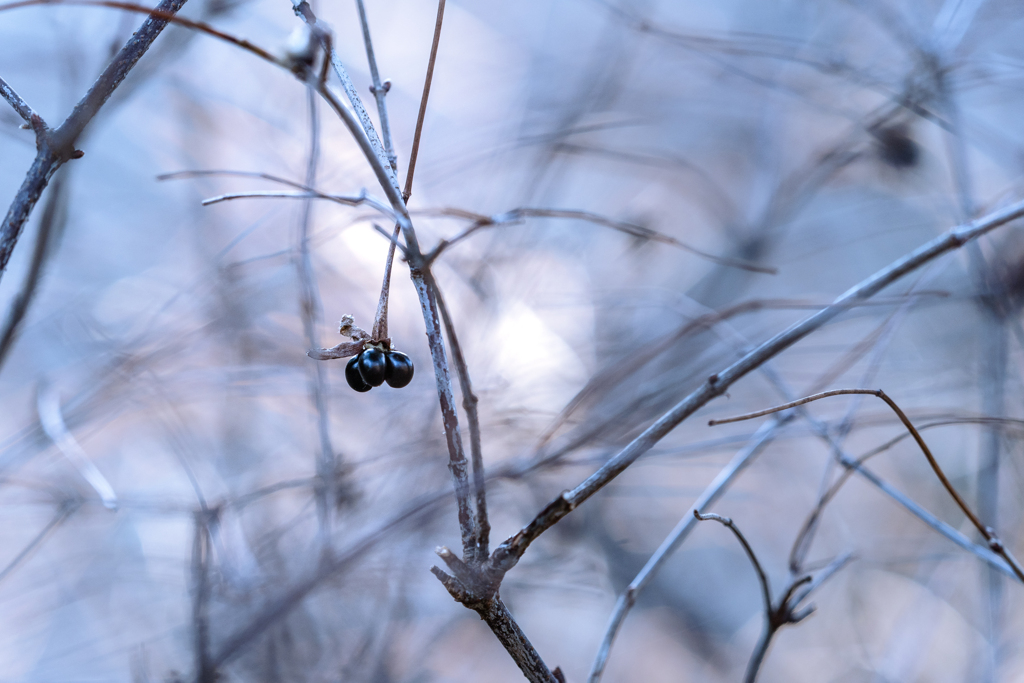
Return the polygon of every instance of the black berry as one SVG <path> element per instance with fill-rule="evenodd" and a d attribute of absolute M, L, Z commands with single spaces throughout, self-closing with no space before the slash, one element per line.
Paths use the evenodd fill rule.
<path fill-rule="evenodd" d="M 406 354 L 395 351 L 389 351 L 386 355 L 386 367 L 385 380 L 391 387 L 398 388 L 404 387 L 410 383 L 413 377 L 414 371 L 414 367 L 412 361 Z"/>
<path fill-rule="evenodd" d="M 358 357 L 356 366 L 363 381 L 370 386 L 379 386 L 384 382 L 387 368 L 386 358 L 384 352 L 376 348 L 370 348 L 363 351 Z"/>
<path fill-rule="evenodd" d="M 364 392 L 369 391 L 372 387 L 363 380 L 358 369 L 357 365 L 362 354 L 352 357 L 352 359 L 347 363 L 345 370 L 345 376 L 349 386 L 358 392 Z"/>

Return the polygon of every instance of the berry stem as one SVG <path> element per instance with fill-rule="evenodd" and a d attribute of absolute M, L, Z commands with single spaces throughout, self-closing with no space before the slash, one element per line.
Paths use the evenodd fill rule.
<path fill-rule="evenodd" d="M 398 236 L 401 228 L 400 224 L 396 224 L 393 236 L 389 246 L 381 292 L 373 326 L 371 332 L 371 340 L 378 342 L 388 339 L 388 330 L 387 319 L 389 292 L 392 268 Z"/>

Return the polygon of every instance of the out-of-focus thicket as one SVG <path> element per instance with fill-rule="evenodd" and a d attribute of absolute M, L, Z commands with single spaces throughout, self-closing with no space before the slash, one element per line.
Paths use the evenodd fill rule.
<path fill-rule="evenodd" d="M 2 281 L 0 304 L 10 306 L 30 268 L 33 241 L 49 196 L 57 231 L 26 321 L 0 373 L 0 681 L 192 681 L 204 646 L 223 681 L 517 681 L 522 675 L 488 629 L 429 573 L 436 546 L 460 544 L 447 454 L 421 312 L 404 263 L 395 261 L 389 336 L 417 365 L 410 387 L 355 393 L 344 383 L 344 361 L 325 362 L 327 435 L 337 459 L 331 525 L 317 516 L 319 433 L 298 271 L 302 199 L 250 198 L 201 205 L 218 194 L 283 189 L 252 177 L 202 176 L 158 181 L 157 175 L 186 170 L 256 171 L 304 183 L 310 151 L 309 99 L 294 76 L 224 42 L 173 25 L 162 35 L 92 125 L 76 159 L 54 177 Z M 1024 166 L 1024 11 L 1010 0 L 797 2 L 640 0 L 487 3 L 452 0 L 447 7 L 410 207 L 424 250 L 472 225 L 459 211 L 494 216 L 519 208 L 577 210 L 614 222 L 530 216 L 481 229 L 444 251 L 433 267 L 465 353 L 479 406 L 494 542 L 512 535 L 563 489 L 572 488 L 679 400 L 743 353 L 940 232 L 1019 197 Z M 501 596 L 545 661 L 572 681 L 586 680 L 617 597 L 716 475 L 759 434 L 759 454 L 709 510 L 732 518 L 750 542 L 778 594 L 793 577 L 853 554 L 812 596 L 815 614 L 778 632 L 760 673 L 763 681 L 1016 681 L 1024 677 L 1023 586 L 931 528 L 882 489 L 887 487 L 977 543 L 978 538 L 891 411 L 873 397 L 845 396 L 817 402 L 772 429 L 771 418 L 712 428 L 706 422 L 838 387 L 883 388 L 910 415 L 957 489 L 1012 550 L 1023 552 L 1022 385 L 1024 238 L 1013 224 L 928 265 L 799 343 L 736 384 L 536 542 L 502 584 Z M 739 681 L 764 625 L 761 589 L 743 549 L 725 528 L 706 522 L 696 527 L 641 593 L 611 652 L 604 681 Z M 52 125 L 60 122 L 143 17 L 98 7 L 42 6 L 0 12 L 0 75 Z M 319 202 L 312 207 L 309 245 L 320 301 L 319 344 L 333 346 L 342 314 L 370 329 L 382 278 L 391 220 L 370 208 Z M 367 9 L 404 179 L 434 23 L 434 2 L 373 0 Z M 182 12 L 279 54 L 299 20 L 286 0 L 191 0 Z M 319 191 L 383 196 L 373 174 L 341 122 L 319 102 Z M 314 4 L 375 121 L 369 72 L 354 2 Z M 34 139 L 11 108 L 0 101 L 0 186 L 6 207 L 35 155 Z M 824 494 L 842 479 L 808 535 L 800 533 Z M 875 481 L 842 465 L 877 450 L 865 463 Z M 325 541 L 342 560 L 318 570 Z M 726 262 L 651 237 L 650 230 Z"/>

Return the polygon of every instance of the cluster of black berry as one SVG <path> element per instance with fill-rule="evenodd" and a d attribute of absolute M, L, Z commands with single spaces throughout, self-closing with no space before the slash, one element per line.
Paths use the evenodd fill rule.
<path fill-rule="evenodd" d="M 359 392 L 365 392 L 385 382 L 391 387 L 402 388 L 409 384 L 413 376 L 414 368 L 412 361 L 406 354 L 390 350 L 384 351 L 376 347 L 371 347 L 364 350 L 347 363 L 344 375 L 350 387 Z"/>

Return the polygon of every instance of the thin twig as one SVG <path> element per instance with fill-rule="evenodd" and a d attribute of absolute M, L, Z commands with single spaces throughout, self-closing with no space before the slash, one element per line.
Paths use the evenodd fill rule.
<path fill-rule="evenodd" d="M 61 503 L 53 517 L 17 555 L 0 570 L 0 581 L 5 579 L 45 540 L 47 536 L 81 506 L 82 501 L 78 499 L 71 499 Z"/>
<path fill-rule="evenodd" d="M 362 30 L 372 82 L 371 91 L 375 97 L 381 128 L 381 135 L 386 155 L 393 170 L 397 172 L 397 160 L 392 141 L 386 103 L 386 95 L 391 86 L 390 81 L 381 82 L 371 39 L 369 26 L 363 0 L 356 0 L 357 7 L 359 12 Z"/>
<path fill-rule="evenodd" d="M 263 179 L 296 188 L 299 192 L 256 191 L 224 194 L 203 200 L 202 205 L 206 206 L 225 201 L 246 198 L 287 198 L 302 199 L 313 198 L 322 199 L 348 206 L 367 205 L 375 209 L 390 219 L 396 218 L 393 209 L 379 199 L 362 191 L 356 195 L 342 195 L 326 193 L 304 184 L 267 173 L 229 170 L 188 170 L 157 175 L 156 179 L 160 181 L 187 178 L 213 176 L 246 177 Z"/>
<path fill-rule="evenodd" d="M 663 565 L 696 526 L 697 522 L 694 513 L 711 505 L 720 497 L 736 478 L 770 443 L 779 427 L 791 420 L 792 415 L 780 415 L 761 426 L 744 449 L 738 452 L 729 463 L 706 488 L 663 541 L 619 597 L 611 615 L 588 678 L 588 683 L 598 683 L 603 675 L 612 647 L 624 621 L 639 596 Z"/>
<path fill-rule="evenodd" d="M 770 613 L 772 609 L 772 593 L 769 580 L 762 567 L 755 553 L 742 533 L 731 518 L 725 517 L 712 513 L 702 513 L 697 509 L 693 509 L 693 516 L 700 521 L 713 520 L 729 528 L 743 547 L 757 575 L 761 588 L 766 613 Z"/>
<path fill-rule="evenodd" d="M 180 8 L 186 0 L 164 0 L 156 9 L 142 8 L 149 16 L 105 69 L 63 123 L 54 130 L 47 130 L 39 117 L 32 119 L 37 135 L 37 155 L 0 226 L 0 278 L 5 270 L 26 222 L 53 174 L 66 162 L 82 155 L 75 147 L 75 143 L 100 109 Z M 47 0 L 28 0 L 0 6 L 0 11 L 44 3 Z M 117 6 L 121 3 L 107 3 L 103 6 Z"/>
<path fill-rule="evenodd" d="M 384 275 L 377 309 L 375 314 L 371 337 L 374 341 L 382 341 L 388 338 L 388 304 L 393 263 L 399 236 L 401 229 L 400 225 L 396 224 L 389 243 L 388 253 L 386 258 Z"/>
<path fill-rule="evenodd" d="M 424 90 L 421 99 L 420 108 L 405 187 L 402 197 L 404 203 L 408 201 L 411 191 L 423 120 L 431 82 L 434 62 L 440 34 L 444 0 L 441 0 Z M 382 341 L 388 338 L 388 330 L 387 319 L 391 272 L 399 234 L 402 228 L 400 224 L 396 224 L 387 255 L 384 276 L 373 326 L 372 339 Z M 397 158 L 390 146 L 390 132 L 387 126 L 386 108 L 384 104 L 384 96 L 387 90 L 379 81 L 363 5 L 361 0 L 357 0 L 361 18 L 365 42 L 374 80 L 372 90 L 376 97 L 382 124 L 382 132 L 386 132 L 387 157 L 392 171 L 397 170 Z M 420 269 L 424 277 L 429 278 L 429 258 Z M 353 88 L 348 96 L 358 98 Z"/>
<path fill-rule="evenodd" d="M 1019 580 L 1024 584 L 1024 571 L 1016 559 L 998 538 L 993 529 L 982 522 L 961 497 L 947 477 L 918 431 L 900 407 L 883 390 L 857 389 L 840 389 L 820 393 L 765 410 L 725 419 L 709 421 L 709 425 L 717 425 L 750 419 L 800 406 L 810 402 L 834 396 L 845 395 L 871 395 L 880 398 L 891 408 L 912 436 L 925 456 L 937 477 L 961 510 L 988 543 L 992 551 L 1002 557 L 1010 566 Z"/>
<path fill-rule="evenodd" d="M 812 576 L 807 575 L 797 578 L 792 582 L 778 605 L 769 608 L 766 613 L 766 623 L 761 636 L 750 658 L 744 677 L 744 683 L 754 683 L 759 672 L 774 636 L 781 627 L 790 623 L 796 623 L 810 614 L 812 610 L 808 609 L 799 614 L 794 613 L 796 605 L 790 602 L 793 592 L 803 585 L 808 584 L 812 581 Z"/>
<path fill-rule="evenodd" d="M 443 20 L 445 0 L 439 0 L 431 49 L 416 123 L 403 196 L 403 199 L 406 203 L 411 195 L 414 173 L 417 161 L 421 136 L 437 53 Z"/>
<path fill-rule="evenodd" d="M 404 190 L 402 194 L 403 202 L 408 202 L 411 193 L 421 134 L 430 88 L 443 19 L 444 0 L 440 0 L 432 45 L 423 92 L 421 98 L 420 105 Z M 374 324 L 374 339 L 387 337 L 387 312 L 390 282 L 390 274 L 400 227 L 396 225 L 387 257 L 385 273 Z M 363 22 L 363 29 L 369 57 L 374 68 L 372 57 L 372 49 L 369 39 L 368 29 L 360 0 L 359 6 Z M 374 93 L 378 98 L 378 106 L 383 113 L 383 93 L 377 92 L 379 77 L 374 80 Z M 425 277 L 429 277 L 430 258 L 426 258 L 421 269 Z M 395 170 L 397 161 L 391 161 L 391 165 Z M 386 119 L 382 117 L 382 129 Z"/>
<path fill-rule="evenodd" d="M 319 452 L 315 463 L 320 484 L 316 488 L 316 498 L 321 537 L 321 547 L 326 550 L 329 546 L 333 508 L 336 503 L 336 456 L 330 435 L 327 380 L 324 366 L 314 361 L 310 366 L 310 392 L 317 414 L 317 426 L 319 441 Z M 313 202 L 311 198 L 305 200 L 299 225 L 297 269 L 300 283 L 300 312 L 308 348 L 319 348 L 318 325 L 322 316 L 319 294 L 309 246 L 309 235 Z M 310 123 L 310 142 L 305 184 L 310 187 L 315 185 L 320 149 L 316 92 L 311 88 L 307 89 Z"/>
<path fill-rule="evenodd" d="M 774 635 L 785 625 L 799 622 L 813 611 L 813 606 L 797 612 L 797 607 L 811 592 L 850 560 L 851 555 L 847 554 L 832 563 L 817 583 L 813 583 L 810 575 L 799 576 L 793 579 L 778 603 L 773 603 L 772 594 L 769 581 L 755 553 L 742 533 L 730 518 L 711 513 L 702 514 L 694 508 L 693 515 L 699 521 L 714 520 L 730 529 L 743 547 L 757 574 L 762 591 L 764 605 L 765 625 L 760 639 L 749 661 L 745 677 L 745 683 L 754 683 Z M 794 599 L 796 591 L 806 585 L 806 589 Z"/>
<path fill-rule="evenodd" d="M 357 91 L 337 53 L 333 48 L 329 30 L 319 22 L 308 2 L 304 0 L 297 2 L 293 1 L 294 12 L 302 17 L 320 43 L 328 58 L 323 65 L 326 69 L 328 59 L 333 68 L 360 123 L 363 131 L 375 155 L 387 170 L 389 181 L 397 189 L 397 180 L 379 137 Z"/>
<path fill-rule="evenodd" d="M 838 462 L 845 470 L 833 485 L 822 493 L 815 507 L 798 533 L 791 550 L 789 562 L 791 572 L 800 573 L 801 558 L 809 548 L 813 531 L 824 509 L 852 474 L 858 474 L 931 528 L 965 550 L 972 553 L 995 569 L 1011 577 L 1015 576 L 1011 567 L 986 546 L 978 546 L 959 531 L 941 520 L 864 465 L 867 459 L 884 451 L 901 441 L 912 436 L 911 432 L 904 432 L 880 446 L 855 459 L 845 453 L 826 424 L 817 419 L 801 406 L 798 411 L 811 426 L 815 433 L 828 444 Z M 917 427 L 918 431 L 945 424 L 961 424 L 963 420 L 931 423 Z M 776 384 L 787 399 L 791 395 L 776 376 Z"/>
<path fill-rule="evenodd" d="M 21 287 L 11 304 L 0 335 L 0 367 L 3 366 L 17 338 L 26 315 L 38 289 L 47 260 L 53 252 L 53 245 L 64 231 L 68 215 L 66 207 L 67 194 L 65 178 L 58 177 L 52 184 L 40 220 L 29 269 L 25 276 Z"/>
<path fill-rule="evenodd" d="M 765 274 L 777 274 L 777 268 L 758 265 L 745 260 L 719 256 L 701 250 L 675 238 L 634 223 L 613 220 L 595 213 L 585 211 L 537 208 L 517 208 L 501 214 L 490 216 L 454 209 L 445 209 L 438 211 L 436 215 L 457 217 L 472 220 L 473 224 L 451 239 L 443 239 L 427 256 L 428 261 L 433 261 L 448 248 L 473 234 L 481 229 L 517 223 L 526 218 L 549 218 L 577 220 L 607 227 L 635 237 L 674 246 L 717 264 Z"/>
<path fill-rule="evenodd" d="M 368 22 L 363 1 L 356 0 L 372 82 L 371 91 L 375 97 L 380 123 L 385 154 L 392 170 L 397 173 L 397 156 L 394 151 L 386 105 L 386 95 L 390 88 L 390 80 L 382 84 L 380 78 L 373 49 Z M 389 248 L 385 266 L 385 271 L 372 334 L 374 340 L 383 340 L 388 338 L 387 316 L 391 273 L 400 227 L 396 224 Z M 404 196 L 406 202 L 409 196 Z"/>
<path fill-rule="evenodd" d="M 207 206 L 238 199 L 265 198 L 314 199 L 322 199 L 348 206 L 357 206 L 363 204 L 367 204 L 380 211 L 386 216 L 392 218 L 393 214 L 386 205 L 374 198 L 363 195 L 335 195 L 312 191 L 293 192 L 283 191 L 246 191 L 248 192 L 228 193 L 219 195 L 202 200 L 201 205 Z"/>
<path fill-rule="evenodd" d="M 968 251 L 970 268 L 980 291 L 975 300 L 983 319 L 980 328 L 982 344 L 979 378 L 983 413 L 992 416 L 1002 416 L 1005 411 L 1009 322 L 1019 327 L 1020 322 L 1008 314 L 1011 308 L 1005 288 L 997 271 L 990 266 L 979 245 L 973 244 Z M 972 176 L 960 108 L 953 92 L 950 71 L 945 62 L 952 57 L 953 46 L 949 45 L 949 57 L 938 51 L 933 56 L 924 52 L 925 63 L 933 66 L 932 72 L 940 105 L 945 112 L 950 124 L 945 136 L 961 213 L 965 218 L 974 215 L 975 205 Z M 990 425 L 983 433 L 976 488 L 976 503 L 979 514 L 993 525 L 998 524 L 999 498 L 999 475 L 1002 444 L 1002 434 L 998 425 Z M 997 573 L 989 571 L 982 580 L 988 607 L 988 627 L 984 630 L 991 643 L 1000 642 L 1000 615 L 1003 585 Z M 961 5 L 946 2 L 939 14 L 948 15 Z M 962 22 L 964 32 L 978 7 L 977 3 Z M 996 253 L 993 257 L 998 264 L 1000 256 Z M 991 680 L 995 676 L 990 674 L 984 678 Z M 997 657 L 998 647 L 992 650 Z"/>
<path fill-rule="evenodd" d="M 558 496 L 526 526 L 495 549 L 491 559 L 492 571 L 502 573 L 512 568 L 535 539 L 612 480 L 688 417 L 716 397 L 721 395 L 736 381 L 859 302 L 869 298 L 900 278 L 941 255 L 954 250 L 996 228 L 1024 215 L 1024 200 L 980 218 L 968 224 L 953 228 L 892 263 L 849 290 L 819 312 L 795 324 L 762 344 L 722 371 L 712 375 L 696 390 L 676 405 L 577 487 Z"/>
<path fill-rule="evenodd" d="M 39 117 L 36 113 L 19 94 L 0 77 L 0 94 L 29 125 L 33 123 L 33 117 Z"/>
<path fill-rule="evenodd" d="M 139 4 L 114 0 L 19 0 L 19 1 L 0 5 L 0 11 L 10 10 L 41 5 L 64 5 L 104 7 L 148 15 L 156 21 L 175 24 L 204 33 L 244 49 L 266 61 L 287 68 L 286 64 L 266 50 L 246 40 L 218 30 L 205 23 L 177 16 L 176 13 L 185 0 L 175 6 L 171 3 L 162 3 L 155 9 Z M 118 55 L 124 55 L 124 47 Z M 133 35 L 133 39 L 137 37 L 138 31 Z M 132 43 L 130 39 L 125 47 Z M 115 58 L 112 65 L 119 60 Z"/>
<path fill-rule="evenodd" d="M 211 658 L 210 644 L 209 602 L 211 597 L 210 568 L 212 550 L 209 525 L 216 520 L 217 510 L 200 509 L 193 512 L 194 524 L 194 534 L 191 563 L 191 584 L 193 616 L 193 643 L 195 666 L 195 680 L 199 683 L 215 683 L 218 678 L 216 667 Z"/>

